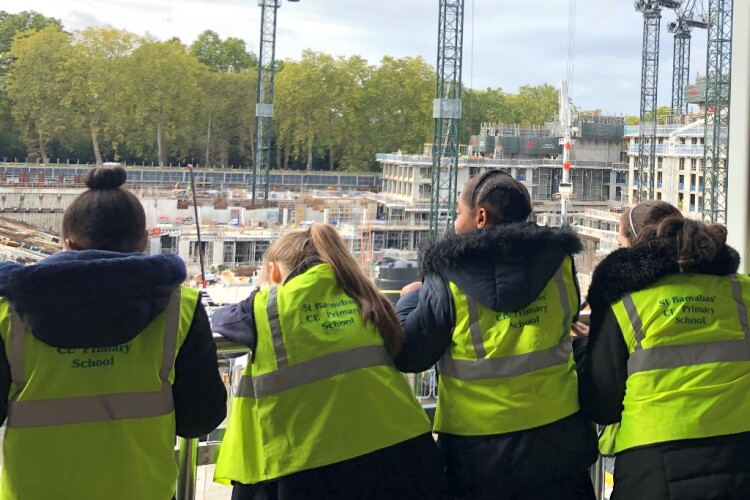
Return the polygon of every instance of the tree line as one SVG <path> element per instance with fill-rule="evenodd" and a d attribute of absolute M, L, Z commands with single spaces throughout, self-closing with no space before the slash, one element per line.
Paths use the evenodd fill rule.
<path fill-rule="evenodd" d="M 258 60 L 241 39 L 221 37 L 213 31 L 205 31 L 189 46 L 176 39 L 165 41 L 108 27 L 66 32 L 59 21 L 31 11 L 13 14 L 0 11 L 0 159 L 29 158 L 48 163 L 50 158 L 93 163 L 120 161 L 164 165 L 189 162 L 204 166 L 248 166 L 252 165 Z M 434 68 L 419 57 L 385 57 L 375 65 L 358 56 L 338 57 L 306 50 L 298 60 L 277 61 L 275 82 L 273 147 L 275 168 L 366 171 L 376 169 L 375 153 L 396 151 L 417 152 L 433 138 L 432 106 L 436 85 Z M 478 134 L 482 122 L 530 125 L 540 125 L 554 117 L 559 103 L 556 88 L 545 84 L 521 87 L 516 94 L 497 88 L 463 90 L 462 144 L 468 143 L 470 134 Z"/>

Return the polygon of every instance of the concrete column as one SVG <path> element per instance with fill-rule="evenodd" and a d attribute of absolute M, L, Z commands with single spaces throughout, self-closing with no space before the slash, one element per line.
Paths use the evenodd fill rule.
<path fill-rule="evenodd" d="M 218 265 L 223 263 L 223 250 L 224 242 L 221 240 L 217 240 L 213 242 L 213 249 L 212 262 L 209 264 L 214 264 Z"/>
<path fill-rule="evenodd" d="M 160 237 L 156 236 L 158 237 L 150 237 L 149 240 L 149 255 L 159 255 L 160 253 L 160 245 L 161 241 Z"/>
<path fill-rule="evenodd" d="M 190 247 L 191 241 L 186 240 L 184 239 L 180 239 L 178 245 L 178 255 L 185 261 L 189 261 L 190 257 Z"/>
<path fill-rule="evenodd" d="M 729 162 L 727 204 L 728 243 L 739 252 L 741 259 L 740 272 L 746 272 L 750 268 L 747 264 L 750 247 L 750 215 L 749 211 L 750 185 L 750 175 L 748 168 L 750 159 L 750 1 L 734 1 L 732 45 L 732 75 L 729 142 Z"/>

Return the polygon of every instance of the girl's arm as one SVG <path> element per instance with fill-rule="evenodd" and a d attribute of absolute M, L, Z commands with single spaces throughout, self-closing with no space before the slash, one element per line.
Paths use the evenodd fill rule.
<path fill-rule="evenodd" d="M 249 297 L 241 302 L 223 307 L 215 311 L 211 320 L 213 331 L 220 334 L 235 343 L 246 346 L 254 353 L 256 346 L 256 333 L 253 310 L 253 302 L 258 290 L 254 290 Z"/>
<path fill-rule="evenodd" d="M 592 309 L 588 339 L 575 340 L 575 353 L 579 384 L 579 398 L 582 409 L 587 416 L 597 423 L 605 425 L 621 421 L 627 377 L 628 350 L 618 323 L 611 307 Z"/>
<path fill-rule="evenodd" d="M 436 275 L 428 275 L 425 280 L 420 290 L 408 293 L 400 299 L 396 307 L 397 314 L 404 329 L 404 340 L 402 349 L 394 360 L 396 367 L 403 372 L 419 372 L 427 370 L 435 364 L 449 347 L 452 340 L 452 333 L 455 323 L 455 314 L 453 302 L 450 291 L 442 278 Z"/>

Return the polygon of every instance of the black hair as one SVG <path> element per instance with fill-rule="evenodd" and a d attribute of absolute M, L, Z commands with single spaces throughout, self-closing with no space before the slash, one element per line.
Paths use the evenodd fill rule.
<path fill-rule="evenodd" d="M 62 232 L 64 238 L 72 237 L 83 249 L 94 249 L 130 253 L 140 251 L 145 232 L 145 212 L 138 198 L 131 192 L 121 187 L 127 181 L 127 173 L 123 167 L 98 167 L 91 170 L 86 174 L 84 181 L 88 189 L 77 197 L 66 210 L 63 217 Z"/>
<path fill-rule="evenodd" d="M 631 208 L 627 208 L 623 213 L 620 219 L 620 223 L 623 229 L 623 233 L 632 246 L 636 240 L 646 226 L 658 224 L 662 220 L 670 216 L 677 216 L 682 217 L 681 213 L 677 208 L 663 200 L 646 200 Z"/>
<path fill-rule="evenodd" d="M 682 273 L 699 273 L 705 264 L 714 260 L 726 245 L 727 233 L 726 227 L 719 224 L 713 224 L 709 225 L 697 220 L 685 218 L 680 211 L 668 203 L 657 200 L 650 200 L 633 208 L 631 212 L 638 233 L 632 248 L 648 246 L 653 240 L 674 240 L 676 244 L 676 260 Z M 645 221 L 642 227 L 635 221 L 636 217 Z M 643 205 L 648 206 L 648 210 L 639 209 Z M 640 218 L 638 212 L 645 212 Z"/>
<path fill-rule="evenodd" d="M 532 211 L 531 199 L 528 191 L 525 186 L 505 171 L 497 169 L 490 169 L 468 181 L 464 187 L 461 194 L 464 202 L 473 213 L 479 208 L 484 208 L 490 215 L 492 224 L 523 222 L 527 220 Z"/>

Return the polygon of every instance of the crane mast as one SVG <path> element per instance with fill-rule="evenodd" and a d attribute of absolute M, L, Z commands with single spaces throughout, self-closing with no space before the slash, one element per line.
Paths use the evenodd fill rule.
<path fill-rule="evenodd" d="M 668 31 L 674 35 L 674 51 L 672 85 L 672 99 L 671 108 L 674 114 L 682 114 L 687 113 L 687 104 L 685 100 L 685 88 L 689 83 L 692 28 L 699 28 L 706 29 L 709 25 L 704 21 L 695 18 L 696 0 L 689 0 L 677 13 L 677 20 L 668 24 Z"/>
<path fill-rule="evenodd" d="M 638 188 L 638 201 L 650 198 L 653 192 L 655 176 L 656 128 L 657 91 L 658 87 L 659 51 L 661 12 L 662 8 L 678 9 L 682 2 L 674 0 L 636 0 L 635 9 L 643 14 L 643 34 L 640 111 L 639 142 L 639 153 L 637 158 L 636 181 Z M 651 119 L 653 123 L 646 122 Z"/>
<path fill-rule="evenodd" d="M 705 222 L 726 224 L 727 210 L 729 132 L 730 120 L 731 63 L 732 47 L 733 0 L 708 0 L 708 46 L 706 80 L 705 127 L 705 152 L 703 167 L 703 218 Z"/>
<path fill-rule="evenodd" d="M 459 140 L 462 106 L 461 102 L 464 7 L 464 0 L 440 0 L 439 13 L 436 96 L 433 103 L 434 135 L 432 149 L 431 184 L 431 206 L 429 222 L 429 236 L 435 238 L 451 226 L 455 216 L 455 207 L 457 199 L 457 179 L 459 148 Z"/>
<path fill-rule="evenodd" d="M 281 6 L 282 0 L 258 0 L 258 4 L 261 8 L 260 43 L 258 62 L 258 71 L 254 151 L 252 190 L 252 201 L 254 206 L 257 202 L 260 189 L 263 189 L 263 197 L 264 201 L 268 199 L 269 187 L 269 173 L 271 162 L 271 150 L 273 118 L 273 97 L 274 91 L 277 12 Z M 300 0 L 287 0 L 292 3 Z"/>

